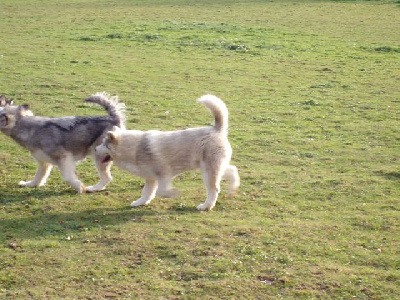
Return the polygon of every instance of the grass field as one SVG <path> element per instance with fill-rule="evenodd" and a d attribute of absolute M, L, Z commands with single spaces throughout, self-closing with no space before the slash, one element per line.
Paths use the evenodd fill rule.
<path fill-rule="evenodd" d="M 150 206 L 131 209 L 128 204 L 140 196 L 143 181 L 113 167 L 114 179 L 105 192 L 78 196 L 61 178 L 58 170 L 54 170 L 46 186 L 36 189 L 21 189 L 16 184 L 33 176 L 36 166 L 29 153 L 4 135 L 0 134 L 0 299 L 388 299 L 398 299 L 400 292 L 400 142 L 399 123 L 400 101 L 400 5 L 398 1 L 286 1 L 82 0 L 1 0 L 0 5 L 0 93 L 15 98 L 17 104 L 29 103 L 36 115 L 51 116 L 104 114 L 102 109 L 82 102 L 89 95 L 102 90 L 118 95 L 127 106 L 127 126 L 131 129 L 178 129 L 212 124 L 212 116 L 194 100 L 205 93 L 215 94 L 226 102 L 230 113 L 230 140 L 234 151 L 233 162 L 240 170 L 242 185 L 235 198 L 226 198 L 225 185 L 213 212 L 200 213 L 194 208 L 205 199 L 205 190 L 199 172 L 190 172 L 176 178 L 175 184 L 183 193 L 176 199 L 154 199 Z M 87 159 L 78 168 L 79 177 L 89 186 L 98 180 L 93 162 Z"/>

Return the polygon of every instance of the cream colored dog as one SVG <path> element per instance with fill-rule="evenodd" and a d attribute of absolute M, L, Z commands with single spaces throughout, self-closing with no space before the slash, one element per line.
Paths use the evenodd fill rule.
<path fill-rule="evenodd" d="M 227 138 L 228 120 L 228 111 L 223 101 L 213 95 L 206 95 L 197 100 L 209 109 L 214 116 L 215 122 L 213 127 L 194 128 L 176 131 L 152 131 L 122 130 L 115 126 L 112 131 L 108 132 L 102 143 L 96 147 L 96 154 L 102 158 L 103 164 L 113 160 L 116 166 L 142 177 L 146 180 L 141 198 L 131 203 L 132 207 L 149 204 L 156 194 L 168 198 L 177 196 L 180 192 L 172 187 L 173 178 L 177 175 L 186 171 L 200 168 L 207 191 L 207 200 L 196 208 L 200 210 L 211 210 L 215 205 L 220 189 L 220 182 L 222 178 L 228 179 L 230 183 L 229 194 L 233 194 L 240 185 L 240 180 L 236 166 L 229 164 L 233 152 Z"/>

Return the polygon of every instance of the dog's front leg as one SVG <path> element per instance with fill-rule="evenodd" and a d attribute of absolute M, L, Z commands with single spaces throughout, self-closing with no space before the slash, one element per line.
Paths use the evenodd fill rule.
<path fill-rule="evenodd" d="M 21 181 L 19 182 L 19 186 L 24 187 L 37 187 L 41 186 L 45 184 L 50 173 L 52 169 L 52 165 L 44 162 L 38 161 L 38 167 L 35 175 L 32 181 Z"/>
<path fill-rule="evenodd" d="M 112 162 L 104 163 L 101 162 L 101 157 L 97 157 L 95 154 L 95 163 L 98 174 L 100 178 L 100 181 L 96 185 L 87 187 L 86 190 L 88 192 L 94 192 L 103 190 L 106 186 L 112 179 L 111 173 L 110 171 L 112 164 Z"/>
<path fill-rule="evenodd" d="M 157 180 L 151 179 L 147 179 L 145 183 L 145 185 L 142 192 L 142 197 L 137 200 L 132 202 L 130 206 L 133 207 L 149 204 L 155 196 L 157 190 L 158 184 Z"/>

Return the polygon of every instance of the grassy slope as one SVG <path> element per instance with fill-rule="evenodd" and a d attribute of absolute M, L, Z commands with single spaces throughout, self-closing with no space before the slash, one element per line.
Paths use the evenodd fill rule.
<path fill-rule="evenodd" d="M 19 189 L 15 183 L 34 174 L 35 164 L 26 152 L 1 134 L 0 139 L 0 298 L 151 298 L 327 298 L 394 299 L 400 292 L 397 283 L 399 279 L 399 137 L 398 133 L 399 89 L 399 6 L 388 1 L 347 3 L 323 1 L 310 2 L 216 1 L 102 1 L 1 1 L 0 91 L 30 104 L 37 115 L 63 115 L 104 113 L 98 108 L 81 103 L 87 95 L 102 90 L 119 94 L 128 107 L 128 127 L 140 129 L 172 129 L 210 124 L 210 115 L 193 100 L 205 93 L 214 93 L 226 101 L 231 115 L 230 137 L 234 150 L 234 163 L 240 167 L 243 187 L 233 200 L 222 195 L 214 211 L 201 214 L 194 209 L 206 196 L 199 173 L 189 173 L 177 178 L 176 184 L 183 196 L 170 200 L 155 199 L 150 207 L 129 209 L 129 203 L 140 195 L 142 180 L 113 169 L 114 180 L 106 192 L 95 195 L 76 195 L 60 178 L 56 169 L 45 187 L 33 190 Z M 95 183 L 96 175 L 90 160 L 77 169 L 86 184 Z"/>

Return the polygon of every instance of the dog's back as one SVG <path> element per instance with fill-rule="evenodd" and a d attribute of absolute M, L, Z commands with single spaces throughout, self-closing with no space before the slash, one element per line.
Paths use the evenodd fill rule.
<path fill-rule="evenodd" d="M 83 117 L 44 118 L 34 116 L 30 117 L 25 117 L 22 121 L 18 123 L 18 131 L 21 133 L 13 136 L 16 141 L 31 151 L 39 149 L 51 156 L 58 155 L 65 151 L 77 154 L 87 155 L 90 148 L 100 143 L 102 138 L 106 131 L 120 124 L 120 120 L 107 116 Z M 32 138 L 26 139 L 27 136 Z"/>
<path fill-rule="evenodd" d="M 99 104 L 107 110 L 108 115 L 104 116 L 88 116 L 86 117 L 76 116 L 56 118 L 47 118 L 30 115 L 26 116 L 18 115 L 18 111 L 22 111 L 22 108 L 13 110 L 15 114 L 9 119 L 14 119 L 15 123 L 9 130 L 10 136 L 21 145 L 31 151 L 40 150 L 56 161 L 65 152 L 69 152 L 80 159 L 85 157 L 90 151 L 94 147 L 101 142 L 104 134 L 114 126 L 124 127 L 124 104 L 118 102 L 118 97 L 113 97 L 109 98 L 107 94 L 103 93 L 98 93 L 85 100 L 88 102 Z"/>
<path fill-rule="evenodd" d="M 138 165 L 146 169 L 151 167 L 168 169 L 168 171 L 174 176 L 188 170 L 199 168 L 202 161 L 209 160 L 209 161 L 218 160 L 226 157 L 228 161 L 231 156 L 232 150 L 227 138 L 228 116 L 228 111 L 224 102 L 215 96 L 211 95 L 206 95 L 197 100 L 197 101 L 207 107 L 214 116 L 214 126 L 194 128 L 174 131 L 159 131 L 153 130 L 142 132 L 127 130 L 118 131 L 120 136 L 120 151 L 127 151 L 121 157 L 137 162 Z M 115 163 L 123 168 L 123 164 Z"/>

